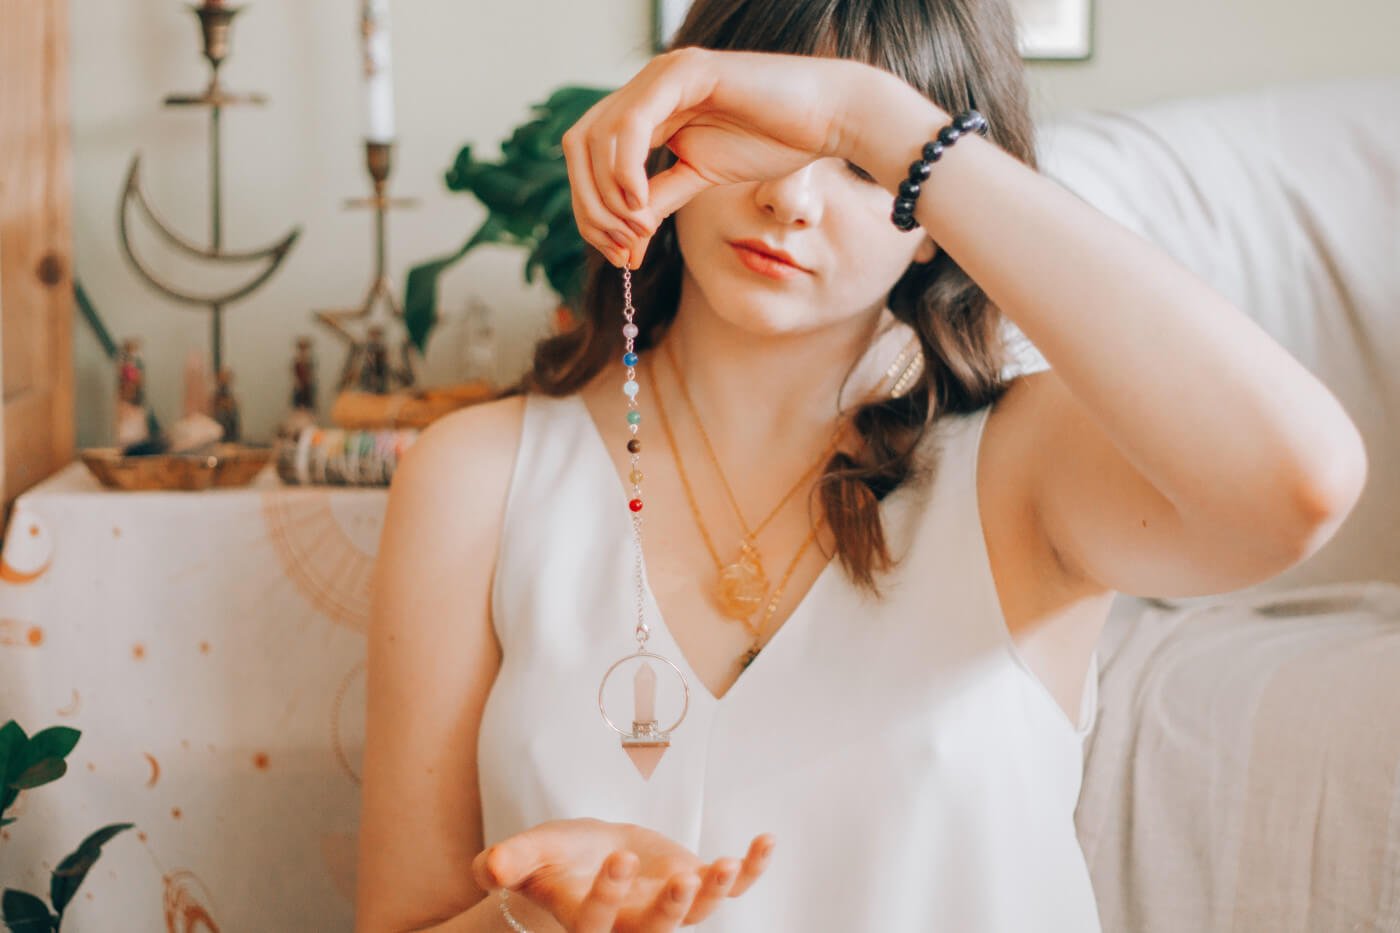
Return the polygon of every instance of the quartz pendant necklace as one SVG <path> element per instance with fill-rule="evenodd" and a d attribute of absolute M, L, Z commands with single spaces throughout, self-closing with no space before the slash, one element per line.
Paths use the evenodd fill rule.
<path fill-rule="evenodd" d="M 627 372 L 623 390 L 628 400 L 626 419 L 631 437 L 626 444 L 632 466 L 628 477 L 634 492 L 628 503 L 633 527 L 636 618 L 634 633 L 638 650 L 613 663 L 604 674 L 598 693 L 599 709 L 607 725 L 620 735 L 622 748 L 644 780 L 649 780 L 670 744 L 671 733 L 679 726 L 688 712 L 689 686 L 686 677 L 677 665 L 664 656 L 645 650 L 651 627 L 646 623 L 641 544 L 642 509 L 639 431 L 641 416 L 637 403 L 639 386 L 636 380 L 637 353 L 634 345 L 640 330 L 634 322 L 635 310 L 632 304 L 630 269 L 624 268 L 624 364 Z M 607 713 L 605 689 L 614 673 L 625 664 L 635 668 L 631 681 L 630 700 L 632 720 L 630 729 L 620 728 Z M 676 720 L 663 728 L 660 724 L 658 670 L 679 679 L 681 688 L 681 708 Z"/>

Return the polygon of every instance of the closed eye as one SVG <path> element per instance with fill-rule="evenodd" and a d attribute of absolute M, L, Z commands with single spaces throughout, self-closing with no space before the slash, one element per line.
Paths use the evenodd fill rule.
<path fill-rule="evenodd" d="M 845 163 L 848 169 L 855 175 L 863 180 L 872 182 L 876 180 L 856 164 L 847 160 Z"/>

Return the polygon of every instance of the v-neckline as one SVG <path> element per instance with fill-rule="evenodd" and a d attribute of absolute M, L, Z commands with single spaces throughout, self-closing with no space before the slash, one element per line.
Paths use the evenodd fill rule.
<path fill-rule="evenodd" d="M 716 696 L 698 675 L 667 622 L 650 584 L 645 548 L 639 548 L 643 594 L 657 623 L 654 629 L 664 633 L 676 655 L 678 665 L 699 688 L 698 693 L 713 706 L 725 706 L 743 684 L 750 679 L 776 646 L 786 642 L 784 635 L 804 612 L 834 572 L 839 560 L 833 556 L 826 563 L 788 615 L 755 657 L 730 685 L 722 696 Z M 608 507 L 620 516 L 627 512 L 631 494 L 619 475 L 605 439 L 581 394 L 576 392 L 567 396 L 576 406 L 590 436 L 592 445 L 599 455 L 599 463 L 612 478 L 610 498 L 616 502 Z M 623 526 L 628 543 L 636 547 L 629 519 Z"/>

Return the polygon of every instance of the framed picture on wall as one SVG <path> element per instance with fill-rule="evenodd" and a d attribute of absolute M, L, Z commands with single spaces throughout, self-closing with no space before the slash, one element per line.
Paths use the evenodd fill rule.
<path fill-rule="evenodd" d="M 1092 54 L 1093 0 L 1010 0 L 1018 21 L 1020 51 L 1025 60 L 1087 60 Z M 653 53 L 659 53 L 666 46 L 684 18 L 693 0 L 653 0 Z"/>
<path fill-rule="evenodd" d="M 1092 0 L 1012 0 L 1012 6 L 1018 22 L 1018 46 L 1024 60 L 1088 60 L 1092 53 L 1092 33 L 1093 9 Z"/>

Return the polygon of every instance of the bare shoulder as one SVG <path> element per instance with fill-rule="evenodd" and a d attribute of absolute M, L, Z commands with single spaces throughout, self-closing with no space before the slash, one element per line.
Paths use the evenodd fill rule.
<path fill-rule="evenodd" d="M 524 396 L 514 396 L 462 409 L 433 422 L 407 451 L 393 477 L 374 569 L 367 648 L 367 699 L 356 900 L 356 933 L 418 929 L 460 914 L 485 896 L 473 883 L 470 863 L 482 846 L 482 822 L 477 775 L 476 747 L 482 711 L 499 669 L 500 651 L 491 622 L 491 589 L 506 500 L 523 424 Z"/>
<path fill-rule="evenodd" d="M 409 449 L 395 475 L 394 486 L 406 485 L 443 480 L 437 492 L 450 499 L 455 493 L 478 500 L 481 489 L 468 487 L 485 482 L 489 488 L 492 481 L 507 484 L 512 471 L 523 425 L 525 395 L 515 395 L 462 408 L 434 421 Z M 474 484 L 461 483 L 463 476 L 470 476 Z M 391 488 L 391 496 L 399 491 Z"/>

